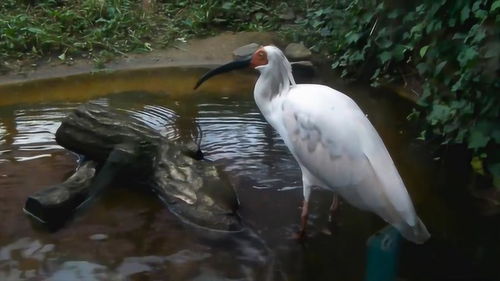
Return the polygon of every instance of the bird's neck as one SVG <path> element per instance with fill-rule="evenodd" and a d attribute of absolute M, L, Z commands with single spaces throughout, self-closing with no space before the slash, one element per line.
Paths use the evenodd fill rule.
<path fill-rule="evenodd" d="M 273 109 L 272 108 L 278 99 L 287 95 L 291 87 L 295 85 L 295 82 L 291 73 L 279 65 L 275 66 L 271 66 L 261 71 L 261 74 L 255 85 L 254 94 L 254 98 L 257 105 L 264 116 L 268 119 Z"/>
<path fill-rule="evenodd" d="M 255 85 L 254 94 L 254 98 L 257 105 L 259 109 L 269 123 L 269 117 L 272 112 L 272 108 L 273 104 L 280 95 L 285 94 L 279 91 L 279 85 L 277 81 L 273 81 L 272 77 L 261 75 L 257 81 Z"/>

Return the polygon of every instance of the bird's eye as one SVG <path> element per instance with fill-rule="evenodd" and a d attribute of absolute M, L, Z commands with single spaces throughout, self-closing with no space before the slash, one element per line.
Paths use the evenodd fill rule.
<path fill-rule="evenodd" d="M 261 57 L 265 56 L 264 55 L 264 51 L 263 53 L 262 51 L 257 54 Z"/>

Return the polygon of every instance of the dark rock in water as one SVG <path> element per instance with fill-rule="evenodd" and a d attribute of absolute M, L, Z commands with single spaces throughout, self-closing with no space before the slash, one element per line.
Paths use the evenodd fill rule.
<path fill-rule="evenodd" d="M 170 141 L 140 121 L 97 104 L 87 103 L 77 108 L 65 118 L 56 133 L 56 140 L 58 144 L 85 157 L 86 161 L 66 182 L 38 192 L 29 197 L 25 205 L 25 211 L 40 221 L 50 225 L 61 225 L 85 202 L 97 195 L 117 177 L 136 182 L 147 182 L 149 187 L 165 202 L 171 211 L 191 223 L 211 229 L 224 230 L 237 230 L 241 227 L 236 212 L 238 201 L 233 187 L 220 171 L 211 163 L 201 159 L 203 154 L 194 143 L 182 144 Z"/>
<path fill-rule="evenodd" d="M 310 50 L 301 43 L 291 43 L 286 47 L 284 52 L 286 57 L 291 61 L 309 60 L 310 59 L 312 54 Z"/>

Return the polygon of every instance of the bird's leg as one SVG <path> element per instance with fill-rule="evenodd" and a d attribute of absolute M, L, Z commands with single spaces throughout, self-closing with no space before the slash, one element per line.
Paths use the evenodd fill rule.
<path fill-rule="evenodd" d="M 340 200 L 337 194 L 335 192 L 333 195 L 332 202 L 330 206 L 330 216 L 329 214 L 328 220 L 330 223 L 333 222 L 333 219 L 340 205 Z"/>
<path fill-rule="evenodd" d="M 304 198 L 302 206 L 301 215 L 301 221 L 299 231 L 296 235 L 296 237 L 299 241 L 303 241 L 306 237 L 306 226 L 307 226 L 309 210 L 308 211 L 310 192 L 311 194 L 311 186 L 308 181 L 306 177 L 305 178 L 303 174 L 303 196 Z"/>
<path fill-rule="evenodd" d="M 301 222 L 299 232 L 297 236 L 299 240 L 302 240 L 306 238 L 306 229 L 308 218 L 308 212 L 309 214 L 308 207 L 308 200 L 304 200 L 302 205 L 301 218 Z"/>

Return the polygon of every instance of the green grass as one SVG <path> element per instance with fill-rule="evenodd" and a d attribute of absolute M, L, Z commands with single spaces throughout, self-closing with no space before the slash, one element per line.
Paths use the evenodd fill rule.
<path fill-rule="evenodd" d="M 276 28 L 278 22 L 276 14 L 284 6 L 278 3 L 274 4 L 251 1 L 156 1 L 154 5 L 148 8 L 143 6 L 143 0 L 36 0 L 2 0 L 0 4 L 0 61 L 13 61 L 18 60 L 32 62 L 39 58 L 53 57 L 69 63 L 73 57 L 87 57 L 92 59 L 99 65 L 116 56 L 131 52 L 146 52 L 167 46 L 178 40 L 184 40 L 192 37 L 213 34 L 221 30 L 267 30 Z"/>

